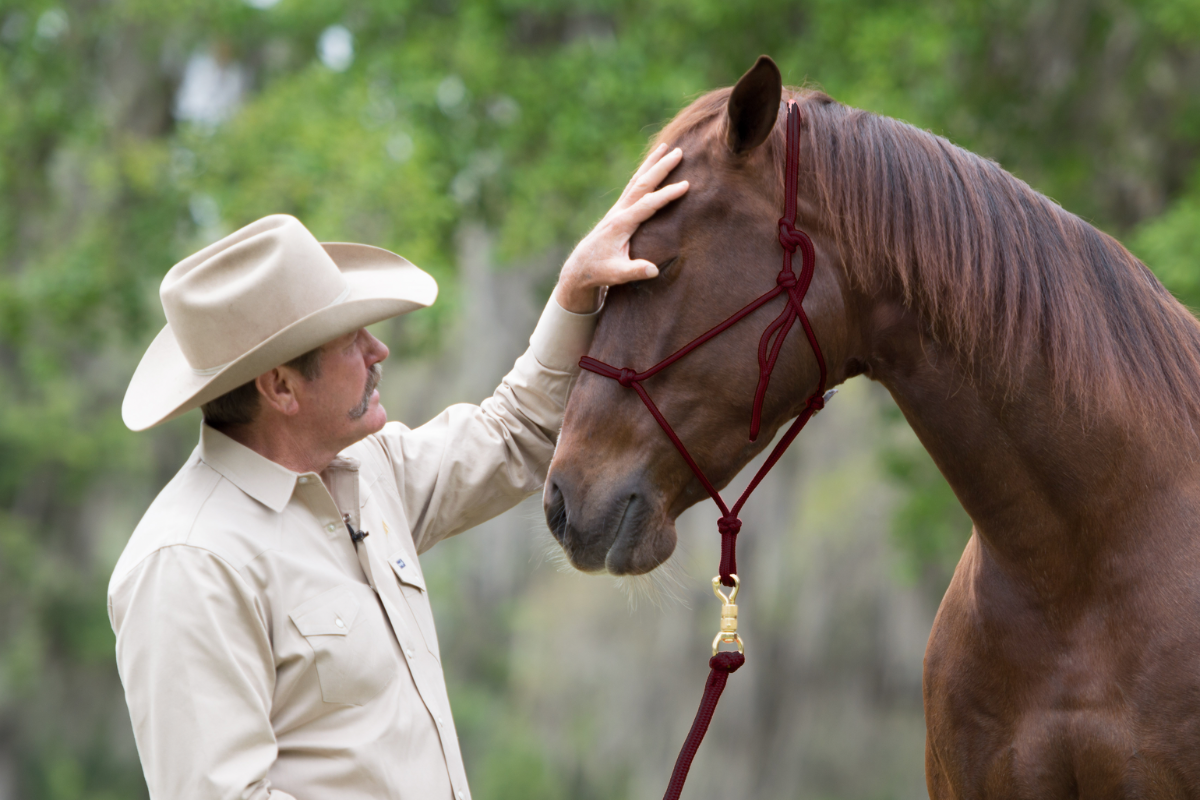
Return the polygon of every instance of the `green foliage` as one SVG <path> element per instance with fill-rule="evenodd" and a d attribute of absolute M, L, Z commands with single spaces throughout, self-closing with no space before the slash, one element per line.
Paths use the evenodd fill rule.
<path fill-rule="evenodd" d="M 971 522 L 949 486 L 926 451 L 913 441 L 907 440 L 902 444 L 890 444 L 881 448 L 880 455 L 889 478 L 906 490 L 892 520 L 892 537 L 902 558 L 906 576 L 925 585 L 934 599 L 940 598 L 945 590 L 971 531 Z M 903 425 L 902 419 L 895 419 L 896 424 Z"/>
<path fill-rule="evenodd" d="M 513 715 L 502 690 L 487 690 L 476 684 L 455 685 L 452 689 L 455 700 L 455 717 L 466 760 L 471 766 L 472 793 L 496 800 L 557 800 L 569 797 L 564 777 L 556 773 L 547 760 L 544 745 L 535 738 L 525 721 Z"/>
<path fill-rule="evenodd" d="M 1200 307 L 1200 172 L 1194 177 L 1192 191 L 1182 197 L 1162 215 L 1143 224 L 1130 241 L 1131 248 L 1142 260 L 1153 268 L 1156 274 L 1179 299 L 1193 309 Z"/>
<path fill-rule="evenodd" d="M 561 784 L 550 771 L 539 743 L 514 735 L 508 730 L 509 737 L 488 750 L 478 770 L 478 783 L 486 789 L 488 796 L 500 800 L 554 800 L 568 796 Z"/>
<path fill-rule="evenodd" d="M 9 0 L 0 10 L 0 404 L 0 745 L 17 756 L 26 798 L 131 797 L 141 792 L 139 765 L 105 732 L 126 729 L 104 606 L 104 586 L 116 552 L 103 526 L 130 525 L 192 446 L 193 424 L 180 422 L 146 435 L 132 435 L 119 423 L 119 400 L 139 355 L 162 322 L 156 288 L 168 266 L 220 235 L 269 212 L 293 212 L 324 240 L 365 241 L 399 251 L 435 274 L 444 290 L 437 309 L 405 322 L 407 352 L 433 349 L 455 306 L 457 235 L 464 223 L 484 222 L 498 238 L 501 260 L 516 263 L 568 248 L 606 208 L 657 126 L 698 93 L 734 81 L 762 51 L 775 55 L 789 83 L 817 83 L 845 102 L 908 119 L 993 158 L 1075 211 L 1120 234 L 1188 303 L 1200 303 L 1200 178 L 1186 187 L 1200 142 L 1200 12 L 1194 0 L 1052 3 L 1023 0 L 900 2 L 896 0 L 655 0 L 284 0 L 264 10 L 238 0 L 67 2 Z M 906 497 L 893 525 L 897 545 L 916 574 L 948 575 L 970 527 L 946 485 L 915 442 L 886 450 L 885 463 Z M 504 669 L 477 662 L 480 689 L 479 726 L 463 725 L 479 798 L 552 797 L 577 790 L 543 762 L 527 731 L 492 735 L 506 715 Z M 249 89 L 228 120 L 182 120 L 174 104 L 190 59 L 205 52 L 218 64 L 240 68 Z M 317 58 L 318 40 L 335 23 L 353 34 L 354 59 L 339 72 Z"/>

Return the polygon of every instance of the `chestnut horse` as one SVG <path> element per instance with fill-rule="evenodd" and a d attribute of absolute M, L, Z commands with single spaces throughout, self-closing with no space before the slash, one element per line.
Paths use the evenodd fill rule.
<path fill-rule="evenodd" d="M 822 93 L 782 87 L 778 67 L 764 57 L 732 88 L 709 92 L 684 109 L 657 138 L 682 147 L 686 158 L 667 181 L 690 180 L 689 193 L 644 224 L 631 242 L 631 255 L 658 263 L 659 277 L 610 290 L 590 354 L 608 364 L 646 369 L 773 286 L 782 255 L 776 228 L 783 206 L 783 99 L 796 98 L 802 115 L 797 227 L 811 235 L 817 255 L 815 276 L 804 304 L 829 367 L 831 386 L 860 375 L 884 384 L 970 515 L 974 529 L 934 622 L 924 663 L 927 785 L 932 798 L 1200 797 L 1200 442 L 1200 326 L 1141 263 L 1116 242 L 988 161 L 907 124 L 840 105 Z M 585 371 L 571 397 L 544 496 L 547 521 L 575 567 L 631 575 L 653 570 L 675 549 L 675 517 L 707 495 L 633 391 Z M 788 336 L 763 408 L 763 436 L 747 441 L 759 335 L 783 305 L 778 299 L 644 384 L 709 478 L 721 488 L 795 415 L 818 382 L 817 364 L 798 324 Z"/>

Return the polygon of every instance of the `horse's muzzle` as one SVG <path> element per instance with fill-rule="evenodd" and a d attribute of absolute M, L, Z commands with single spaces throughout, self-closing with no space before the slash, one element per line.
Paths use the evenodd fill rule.
<path fill-rule="evenodd" d="M 607 571 L 615 575 L 642 574 L 656 568 L 672 554 L 675 545 L 674 524 L 663 515 L 660 504 L 647 492 L 640 477 L 635 476 L 609 491 L 600 486 L 580 484 L 565 477 L 560 470 L 552 470 L 544 490 L 543 504 L 548 526 L 575 568 L 588 572 Z"/>

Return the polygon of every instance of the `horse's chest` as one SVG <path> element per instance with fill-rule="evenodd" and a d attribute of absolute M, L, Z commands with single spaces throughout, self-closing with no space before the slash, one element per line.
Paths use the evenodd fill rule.
<path fill-rule="evenodd" d="M 1200 667 L 1192 674 L 1174 673 L 1171 680 L 1145 661 L 1140 645 L 1129 646 L 1141 632 L 1118 636 L 1104 613 L 1082 616 L 1067 629 L 1019 604 L 980 609 L 983 591 L 957 576 L 939 611 L 926 656 L 924 692 L 927 727 L 927 774 L 932 800 L 951 797 L 1014 798 L 1200 797 Z M 1002 598 L 988 597 L 994 607 Z"/>

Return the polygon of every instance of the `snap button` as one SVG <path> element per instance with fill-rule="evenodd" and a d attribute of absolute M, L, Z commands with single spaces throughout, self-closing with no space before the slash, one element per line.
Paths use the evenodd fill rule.
<path fill-rule="evenodd" d="M 297 480 L 301 484 L 307 484 L 309 481 L 309 477 L 307 476 L 302 476 Z"/>
<path fill-rule="evenodd" d="M 463 800 L 464 794 L 463 796 L 463 792 L 460 790 L 456 792 L 456 796 L 457 800 Z"/>
<path fill-rule="evenodd" d="M 409 648 L 408 647 L 405 651 L 406 655 L 410 660 L 414 657 L 414 653 L 413 649 Z"/>
<path fill-rule="evenodd" d="M 443 724 L 443 719 L 440 715 L 436 718 L 438 726 L 442 726 L 444 723 Z"/>
<path fill-rule="evenodd" d="M 335 531 L 336 529 L 336 524 L 334 523 L 330 523 L 325 526 L 327 531 L 331 533 Z"/>
<path fill-rule="evenodd" d="M 339 618 L 335 619 L 335 624 L 340 628 L 344 628 L 345 626 L 344 622 Z"/>

